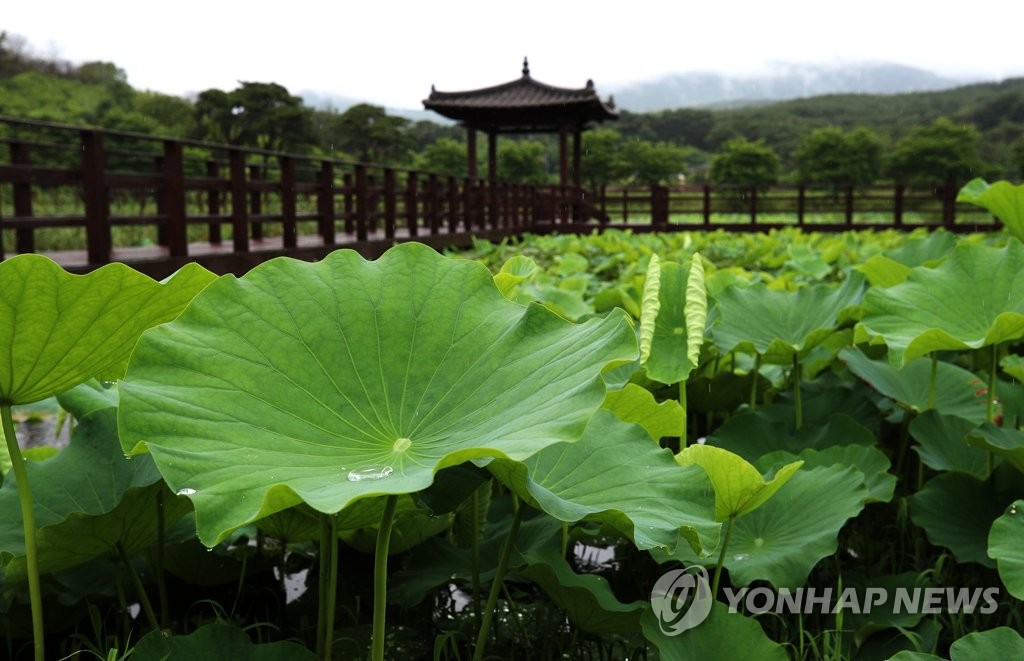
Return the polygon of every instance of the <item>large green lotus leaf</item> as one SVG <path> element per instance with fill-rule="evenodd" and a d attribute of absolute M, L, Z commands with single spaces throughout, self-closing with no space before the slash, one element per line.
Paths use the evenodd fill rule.
<path fill-rule="evenodd" d="M 980 479 L 984 479 L 989 475 L 988 457 L 985 451 L 968 444 L 967 439 L 970 432 L 975 429 L 975 423 L 958 417 L 943 415 L 933 409 L 915 417 L 909 426 L 909 433 L 919 443 L 914 448 L 925 465 L 937 471 L 955 471 L 968 474 Z"/>
<path fill-rule="evenodd" d="M 640 335 L 641 361 L 649 378 L 662 383 L 671 384 L 684 381 L 698 363 L 704 338 L 707 315 L 707 299 L 702 261 L 696 253 L 688 263 L 661 262 L 656 255 L 651 255 L 642 301 Z"/>
<path fill-rule="evenodd" d="M 234 528 L 303 501 L 320 512 L 332 513 L 363 497 L 417 492 L 431 484 L 435 471 L 479 457 L 502 456 L 520 460 L 555 442 L 576 440 L 606 395 L 600 372 L 607 364 L 636 357 L 635 332 L 622 311 L 574 325 L 538 305 L 522 306 L 504 299 L 481 263 L 444 258 L 425 245 L 400 244 L 372 263 L 345 249 L 313 264 L 282 258 L 263 263 L 241 279 L 226 277 L 207 288 L 177 320 L 143 334 L 121 388 L 119 420 L 123 448 L 136 454 L 148 448 L 172 490 L 191 489 L 200 540 L 212 546 Z"/>
<path fill-rule="evenodd" d="M 785 661 L 789 658 L 784 648 L 770 639 L 756 620 L 739 613 L 731 613 L 725 604 L 715 601 L 706 620 L 696 626 L 677 635 L 668 635 L 662 631 L 657 618 L 652 609 L 646 609 L 640 621 L 645 638 L 655 645 L 662 661 L 690 661 L 696 659 L 756 659 L 760 661 Z"/>
<path fill-rule="evenodd" d="M 985 631 L 970 633 L 953 642 L 950 648 L 950 661 L 975 661 L 983 659 L 1017 659 L 1024 658 L 1024 638 L 1016 631 L 1008 627 L 1003 626 Z"/>
<path fill-rule="evenodd" d="M 1016 500 L 1003 515 L 996 519 L 991 528 L 988 539 L 988 556 L 996 561 L 1000 576 L 1008 591 L 1018 599 L 1024 599 L 1024 500 Z"/>
<path fill-rule="evenodd" d="M 403 495 L 398 500 L 388 550 L 391 555 L 402 553 L 419 544 L 451 528 L 453 515 L 435 516 L 417 506 L 411 496 Z M 377 544 L 379 524 L 384 508 L 384 498 L 358 500 L 339 514 L 339 538 L 362 553 L 372 554 Z M 350 510 L 365 508 L 364 512 L 358 517 L 348 517 Z M 363 519 L 362 523 L 356 520 Z"/>
<path fill-rule="evenodd" d="M 702 470 L 678 466 L 669 450 L 655 446 L 641 426 L 622 422 L 609 412 L 600 410 L 591 420 L 584 435 L 579 441 L 552 446 L 521 463 L 497 458 L 487 466 L 495 476 L 533 506 L 562 521 L 573 522 L 585 519 L 604 522 L 630 538 L 639 549 L 675 547 L 681 533 L 698 554 L 717 543 L 720 524 L 716 523 L 711 485 Z"/>
<path fill-rule="evenodd" d="M 538 267 L 532 259 L 523 255 L 515 255 L 505 262 L 498 273 L 493 276 L 495 284 L 504 296 L 511 298 L 517 285 L 526 280 L 538 271 Z"/>
<path fill-rule="evenodd" d="M 884 255 L 874 255 L 861 264 L 854 267 L 854 269 L 864 274 L 869 284 L 875 287 L 890 287 L 905 281 L 911 271 L 911 267 Z"/>
<path fill-rule="evenodd" d="M 984 208 L 997 217 L 1004 225 L 1012 236 L 1024 242 L 1024 184 L 1015 185 L 1007 181 L 999 181 L 989 184 L 983 178 L 975 178 L 966 184 L 959 192 L 957 196 L 957 202 L 967 202 Z"/>
<path fill-rule="evenodd" d="M 242 661 L 315 661 L 316 657 L 312 651 L 296 643 L 284 641 L 260 644 L 254 644 L 243 630 L 227 624 L 214 623 L 205 625 L 188 635 L 170 636 L 159 630 L 154 631 L 140 639 L 133 649 L 132 658 L 138 661 L 170 661 L 174 659 L 188 659 L 192 661 L 222 661 L 226 659 Z"/>
<path fill-rule="evenodd" d="M 773 452 L 762 456 L 754 464 L 759 470 L 767 471 L 796 460 L 804 460 L 803 470 L 822 466 L 851 466 L 857 468 L 864 477 L 864 483 L 868 491 L 867 502 L 889 502 L 893 497 L 897 481 L 897 477 L 887 472 L 891 465 L 888 457 L 874 445 L 853 445 L 833 446 L 820 450 L 806 449 L 797 454 L 784 451 Z"/>
<path fill-rule="evenodd" d="M 117 388 L 110 382 L 100 382 L 94 378 L 59 394 L 57 399 L 61 407 L 80 420 L 92 412 L 106 408 L 116 408 L 120 402 Z"/>
<path fill-rule="evenodd" d="M 869 498 L 864 476 L 854 467 L 834 465 L 800 470 L 769 500 L 755 511 L 735 521 L 724 563 L 733 585 L 746 585 L 756 580 L 765 580 L 777 587 L 797 588 L 803 585 L 814 566 L 823 558 L 833 554 L 837 549 L 839 531 L 848 520 L 858 515 Z"/>
<path fill-rule="evenodd" d="M 1006 497 L 998 492 L 991 484 L 961 473 L 943 473 L 931 479 L 911 498 L 911 518 L 914 523 L 924 529 L 929 539 L 933 544 L 950 549 L 959 562 L 975 562 L 990 567 L 995 567 L 995 562 L 987 555 L 987 540 L 993 521 L 1003 513 Z"/>
<path fill-rule="evenodd" d="M 622 389 L 609 391 L 601 408 L 612 411 L 620 420 L 641 425 L 656 442 L 663 437 L 680 437 L 684 434 L 685 413 L 678 401 L 670 399 L 658 403 L 650 391 L 636 384 L 629 383 Z"/>
<path fill-rule="evenodd" d="M 118 439 L 116 425 L 116 410 L 107 407 L 82 418 L 74 431 L 69 445 L 56 456 L 43 462 L 27 462 L 25 468 L 33 489 L 36 524 L 42 530 L 63 522 L 75 513 L 88 517 L 106 514 L 114 509 L 127 491 L 151 485 L 160 480 L 160 475 L 150 457 L 144 456 L 129 460 L 124 457 Z M 24 555 L 24 533 L 15 480 L 11 473 L 0 491 L 0 558 Z"/>
<path fill-rule="evenodd" d="M 71 275 L 47 257 L 26 253 L 0 262 L 0 363 L 0 401 L 16 404 L 34 402 L 57 394 L 91 378 L 118 379 L 124 372 L 128 357 L 140 334 L 148 328 L 175 318 L 192 298 L 217 277 L 196 264 L 187 265 L 163 284 L 119 263 L 107 265 L 87 275 Z"/>
<path fill-rule="evenodd" d="M 863 291 L 863 278 L 857 275 L 848 278 L 839 286 L 816 284 L 800 288 L 796 291 L 772 290 L 761 284 L 744 287 L 733 286 L 719 293 L 716 300 L 721 319 L 712 329 L 715 342 L 722 354 L 737 350 L 762 354 L 767 362 L 788 364 L 794 355 L 802 357 L 832 334 L 845 317 L 847 309 L 859 304 Z"/>
<path fill-rule="evenodd" d="M 117 557 L 117 545 L 121 545 L 129 555 L 148 548 L 157 542 L 159 536 L 157 511 L 160 506 L 159 497 L 163 500 L 162 508 L 165 525 L 170 525 L 192 509 L 186 498 L 177 498 L 167 490 L 162 482 L 147 487 L 127 489 L 114 510 L 96 515 L 74 513 L 62 522 L 38 529 L 36 538 L 39 569 L 41 574 L 63 570 L 88 562 L 97 557 Z M 15 556 L 6 567 L 7 582 L 26 580 L 26 560 L 24 556 Z"/>
<path fill-rule="evenodd" d="M 807 449 L 823 449 L 844 445 L 873 446 L 878 441 L 873 433 L 846 414 L 835 414 L 829 418 L 827 424 L 819 425 L 806 424 L 799 430 L 792 429 L 791 416 L 785 423 L 775 419 L 772 411 L 765 409 L 754 412 L 746 411 L 732 417 L 707 438 L 706 444 L 726 449 L 740 456 L 749 462 L 755 462 L 765 454 L 782 451 L 798 454 Z"/>
<path fill-rule="evenodd" d="M 1019 471 L 1024 472 L 1024 433 L 1018 430 L 1006 427 L 998 427 L 991 423 L 986 423 L 967 434 L 967 442 L 974 447 L 989 451 L 1001 457 Z"/>
<path fill-rule="evenodd" d="M 1000 359 L 1000 367 L 1015 380 L 1024 382 L 1024 357 L 1016 354 L 1009 354 Z"/>
<path fill-rule="evenodd" d="M 897 369 L 885 360 L 872 360 L 857 348 L 846 348 L 839 353 L 840 359 L 844 361 L 851 372 L 877 391 L 911 411 L 920 412 L 928 409 L 932 365 L 930 361 L 918 361 Z M 937 363 L 934 408 L 942 414 L 955 416 L 981 424 L 986 418 L 985 385 L 972 373 L 955 365 L 941 361 Z"/>
<path fill-rule="evenodd" d="M 710 479 L 715 492 L 715 517 L 719 522 L 749 514 L 770 499 L 793 475 L 804 462 L 796 461 L 779 467 L 770 479 L 766 479 L 755 467 L 738 455 L 718 447 L 706 445 L 692 445 L 678 452 L 675 459 L 682 466 L 697 465 L 705 471 Z"/>
<path fill-rule="evenodd" d="M 962 242 L 947 260 L 935 268 L 914 267 L 905 282 L 889 288 L 871 288 L 864 298 L 864 312 L 860 327 L 864 333 L 857 339 L 881 340 L 888 346 L 890 362 L 897 368 L 933 351 L 974 349 L 1024 337 L 1024 245 L 1012 239 L 1003 249 Z"/>
<path fill-rule="evenodd" d="M 600 634 L 626 634 L 640 631 L 640 617 L 645 608 L 645 602 L 622 603 L 617 599 L 608 582 L 604 577 L 588 574 L 576 574 L 565 560 L 557 546 L 546 545 L 523 552 L 522 556 L 527 566 L 517 569 L 516 573 L 538 584 L 558 607 L 562 609 L 573 623 L 584 631 Z"/>

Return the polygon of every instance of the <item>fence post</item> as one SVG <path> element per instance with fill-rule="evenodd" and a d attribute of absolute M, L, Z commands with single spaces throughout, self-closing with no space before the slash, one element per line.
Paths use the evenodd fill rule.
<path fill-rule="evenodd" d="M 432 235 L 437 235 L 440 230 L 440 201 L 438 191 L 438 180 L 436 174 L 430 174 L 428 177 L 427 195 L 428 193 L 428 214 L 430 229 Z"/>
<path fill-rule="evenodd" d="M 250 192 L 250 213 L 253 218 L 262 214 L 262 192 L 258 187 Z M 250 181 L 254 183 L 262 183 L 265 170 L 258 165 L 249 165 L 249 172 Z M 251 237 L 254 240 L 261 240 L 264 238 L 263 231 L 263 223 L 255 219 L 252 224 Z"/>
<path fill-rule="evenodd" d="M 297 247 L 296 193 L 296 168 L 294 158 L 289 156 L 280 156 L 279 160 L 281 172 L 281 181 L 280 186 L 281 196 L 282 234 L 283 248 L 289 248 Z"/>
<path fill-rule="evenodd" d="M 802 183 L 798 187 L 797 210 L 797 224 L 802 227 L 805 223 L 806 197 L 806 185 Z"/>
<path fill-rule="evenodd" d="M 231 184 L 232 218 L 233 250 L 237 253 L 249 253 L 249 219 L 246 195 L 247 190 L 246 169 L 246 156 L 244 152 L 236 148 L 230 150 L 230 168 Z"/>
<path fill-rule="evenodd" d="M 418 185 L 416 172 L 409 172 L 406 179 L 405 203 L 406 219 L 409 236 L 415 238 L 418 234 Z"/>
<path fill-rule="evenodd" d="M 943 223 L 948 229 L 952 230 L 955 224 L 956 206 L 956 201 L 957 189 L 952 181 L 947 181 L 943 188 Z"/>
<path fill-rule="evenodd" d="M 902 226 L 903 222 L 904 200 L 904 186 L 899 183 L 895 184 L 894 197 L 894 224 L 898 227 Z"/>
<path fill-rule="evenodd" d="M 351 172 L 343 175 L 343 188 L 344 230 L 346 234 L 350 234 L 354 233 L 354 195 L 353 180 Z"/>
<path fill-rule="evenodd" d="M 109 222 L 109 198 L 105 178 L 106 159 L 104 150 L 102 133 L 97 130 L 86 130 L 81 132 L 82 142 L 82 160 L 88 263 L 93 264 L 105 264 L 110 261 L 111 251 L 111 232 Z"/>
<path fill-rule="evenodd" d="M 207 191 L 207 203 L 208 207 L 207 211 L 210 216 L 220 216 L 220 191 L 216 189 L 212 188 Z M 213 221 L 208 224 L 208 239 L 211 244 L 219 245 L 222 241 L 222 230 L 220 221 Z M 206 162 L 206 173 L 208 178 L 220 179 L 220 169 L 218 164 L 214 159 Z"/>
<path fill-rule="evenodd" d="M 183 257 L 188 255 L 188 235 L 187 231 L 184 174 L 184 159 L 182 142 L 167 139 L 164 143 L 162 170 L 164 182 L 163 209 L 166 244 L 172 257 Z"/>
<path fill-rule="evenodd" d="M 396 222 L 396 176 L 395 171 L 391 168 L 385 168 L 383 174 L 384 196 L 384 231 L 386 240 L 395 238 Z"/>
<path fill-rule="evenodd" d="M 664 198 L 667 194 L 667 189 L 659 185 L 652 185 L 650 193 L 650 201 L 651 225 L 660 226 L 667 224 L 667 211 Z"/>
<path fill-rule="evenodd" d="M 368 187 L 366 166 L 358 163 L 355 167 L 355 228 L 357 241 L 367 241 L 368 237 L 368 217 L 369 213 L 368 206 Z"/>
<path fill-rule="evenodd" d="M 749 186 L 750 200 L 750 207 L 751 225 L 757 225 L 757 205 L 758 191 L 756 186 Z"/>
<path fill-rule="evenodd" d="M 13 184 L 13 208 L 14 216 L 22 218 L 32 217 L 33 213 L 32 206 L 31 183 L 27 181 L 23 181 Z M 30 253 L 35 252 L 34 230 L 28 227 L 18 227 L 15 231 L 15 252 L 20 253 Z M 29 145 L 18 142 L 13 142 L 9 144 L 12 165 L 30 165 Z"/>
<path fill-rule="evenodd" d="M 853 221 L 853 213 L 854 191 L 852 185 L 848 185 L 845 194 L 845 223 L 848 229 L 852 229 Z"/>
<path fill-rule="evenodd" d="M 448 229 L 449 233 L 454 234 L 458 232 L 459 218 L 459 206 L 460 198 L 455 177 L 449 176 L 447 180 L 448 216 Z"/>
<path fill-rule="evenodd" d="M 319 187 L 317 192 L 318 222 L 318 230 L 324 245 L 332 245 L 336 244 L 334 193 L 334 167 L 332 162 L 323 160 L 319 176 Z"/>

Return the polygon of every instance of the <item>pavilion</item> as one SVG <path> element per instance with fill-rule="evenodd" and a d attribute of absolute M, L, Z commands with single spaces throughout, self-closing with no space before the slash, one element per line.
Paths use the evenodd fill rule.
<path fill-rule="evenodd" d="M 551 86 L 534 80 L 530 75 L 528 60 L 524 58 L 521 78 L 503 84 L 475 90 L 456 92 L 438 92 L 432 85 L 430 97 L 424 101 L 424 107 L 459 122 L 467 128 L 467 152 L 469 177 L 477 177 L 476 131 L 483 131 L 488 136 L 488 180 L 495 181 L 497 177 L 496 143 L 498 133 L 556 133 L 559 137 L 559 178 L 561 186 L 581 187 L 581 133 L 597 122 L 619 119 L 612 101 L 602 102 L 597 95 L 592 80 L 588 80 L 585 87 L 577 89 Z M 571 133 L 573 138 L 571 171 L 568 158 L 568 137 Z"/>

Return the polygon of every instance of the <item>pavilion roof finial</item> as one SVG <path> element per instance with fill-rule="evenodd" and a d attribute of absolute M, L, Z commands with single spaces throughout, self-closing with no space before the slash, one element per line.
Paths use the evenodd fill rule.
<path fill-rule="evenodd" d="M 524 77 L 528 77 L 530 75 L 528 61 L 527 57 L 524 57 L 523 64 L 522 73 Z"/>

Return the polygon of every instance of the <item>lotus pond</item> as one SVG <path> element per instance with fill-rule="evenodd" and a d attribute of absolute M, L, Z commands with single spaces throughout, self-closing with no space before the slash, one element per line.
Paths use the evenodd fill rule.
<path fill-rule="evenodd" d="M 373 262 L 344 249 L 315 264 L 277 258 L 240 277 L 216 277 L 193 264 L 160 283 L 118 264 L 73 277 L 43 257 L 24 255 L 0 263 L 0 411 L 6 443 L 0 492 L 0 626 L 6 658 L 457 659 L 967 659 L 1024 657 L 1024 386 L 1024 243 L 1008 235 L 953 236 L 940 230 L 929 234 L 632 234 L 613 231 L 587 236 L 536 236 L 443 256 L 420 244 L 401 244 Z M 53 410 L 71 442 L 63 449 L 18 446 L 15 420 Z M 674 569 L 693 579 L 658 608 L 654 586 Z M 805 612 L 766 605 L 811 589 L 829 596 Z"/>

